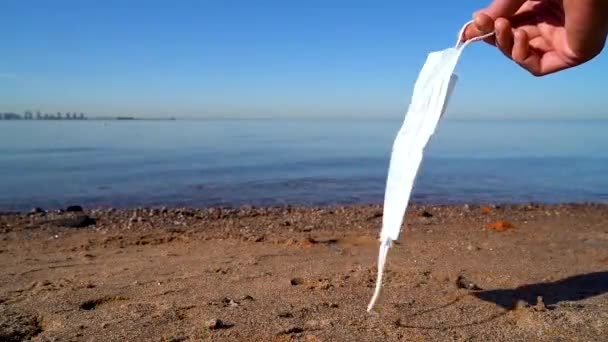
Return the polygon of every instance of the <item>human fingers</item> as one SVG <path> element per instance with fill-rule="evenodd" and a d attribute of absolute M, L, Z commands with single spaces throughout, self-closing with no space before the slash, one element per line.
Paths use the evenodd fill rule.
<path fill-rule="evenodd" d="M 514 40 L 512 54 L 512 59 L 522 67 L 533 75 L 537 76 L 541 76 L 541 60 L 539 56 L 530 48 L 530 39 L 527 33 L 523 30 L 515 30 L 514 34 Z"/>
<path fill-rule="evenodd" d="M 498 18 L 495 22 L 495 27 L 496 45 L 507 57 L 512 58 L 512 56 L 514 41 L 513 31 L 510 23 L 507 19 L 503 18 Z"/>
<path fill-rule="evenodd" d="M 519 29 L 514 29 L 514 40 L 512 54 L 512 59 L 531 74 L 538 77 L 543 76 L 563 70 L 571 66 L 567 64 L 553 52 L 541 54 L 530 45 L 530 38 L 526 31 Z"/>
<path fill-rule="evenodd" d="M 495 0 L 487 7 L 475 13 L 473 16 L 474 25 L 469 25 L 465 31 L 462 38 L 463 41 L 480 36 L 487 33 L 491 32 L 494 27 L 494 19 L 501 17 L 508 18 L 515 14 L 526 0 Z M 490 37 L 484 41 L 493 44 L 494 42 L 494 38 Z"/>
<path fill-rule="evenodd" d="M 494 27 L 494 21 L 491 17 L 486 14 L 482 12 L 474 13 L 473 20 L 473 24 L 467 26 L 463 34 L 462 41 L 465 41 L 482 35 L 493 31 Z M 493 43 L 493 38 L 488 42 Z"/>
<path fill-rule="evenodd" d="M 526 61 L 530 55 L 530 40 L 528 34 L 523 30 L 515 30 L 513 34 L 514 38 L 513 47 L 511 56 L 514 61 L 520 65 L 525 66 Z"/>

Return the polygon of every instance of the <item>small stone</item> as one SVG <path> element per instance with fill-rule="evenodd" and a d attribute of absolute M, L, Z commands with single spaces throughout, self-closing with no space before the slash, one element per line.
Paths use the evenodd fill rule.
<path fill-rule="evenodd" d="M 535 306 L 534 305 L 534 310 L 539 311 L 546 311 L 547 309 L 545 303 L 544 305 L 543 297 L 541 296 L 537 296 L 537 302 Z"/>
<path fill-rule="evenodd" d="M 245 295 L 241 300 L 246 301 L 254 301 L 254 298 L 253 297 L 249 295 Z"/>
<path fill-rule="evenodd" d="M 280 312 L 277 316 L 281 318 L 292 318 L 293 316 L 294 315 L 290 312 L 284 311 L 286 312 Z"/>
<path fill-rule="evenodd" d="M 33 208 L 30 212 L 30 213 L 35 214 L 43 213 L 45 212 L 42 208 L 38 207 Z"/>
<path fill-rule="evenodd" d="M 219 319 L 213 319 L 206 322 L 206 327 L 211 330 L 222 329 L 230 327 L 231 325 L 226 324 L 226 323 Z"/>
<path fill-rule="evenodd" d="M 425 210 L 426 211 L 423 211 L 420 215 L 420 216 L 425 218 L 429 218 L 434 217 L 432 216 L 434 215 L 429 212 Z"/>
<path fill-rule="evenodd" d="M 301 278 L 292 278 L 290 282 L 291 282 L 291 285 L 295 286 L 304 284 L 304 280 Z"/>
<path fill-rule="evenodd" d="M 481 288 L 461 274 L 457 279 L 456 283 L 458 287 L 459 288 L 478 291 L 476 290 L 482 290 L 482 288 Z"/>
<path fill-rule="evenodd" d="M 224 307 L 228 307 L 228 306 L 232 307 L 236 307 L 240 305 L 238 302 L 230 298 L 226 297 L 222 299 L 221 302 Z"/>
<path fill-rule="evenodd" d="M 498 232 L 503 232 L 509 229 L 511 229 L 515 228 L 514 225 L 509 222 L 505 220 L 498 220 L 500 221 L 493 222 L 486 225 L 486 229 L 489 229 L 494 230 Z"/>

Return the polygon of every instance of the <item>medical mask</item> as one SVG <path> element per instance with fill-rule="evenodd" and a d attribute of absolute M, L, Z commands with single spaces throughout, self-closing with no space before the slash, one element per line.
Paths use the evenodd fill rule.
<path fill-rule="evenodd" d="M 378 263 L 378 276 L 375 291 L 367 309 L 371 311 L 379 295 L 382 282 L 382 277 L 388 251 L 392 242 L 398 239 L 406 210 L 417 173 L 422 160 L 424 149 L 435 130 L 446 109 L 448 101 L 454 89 L 458 77 L 453 73 L 459 58 L 464 48 L 470 43 L 491 36 L 493 32 L 461 43 L 461 38 L 467 26 L 473 22 L 469 22 L 462 27 L 455 47 L 430 53 L 420 72 L 414 87 L 412 98 L 403 124 L 397 135 L 393 145 L 385 191 L 382 227 L 380 238 L 380 247 Z"/>

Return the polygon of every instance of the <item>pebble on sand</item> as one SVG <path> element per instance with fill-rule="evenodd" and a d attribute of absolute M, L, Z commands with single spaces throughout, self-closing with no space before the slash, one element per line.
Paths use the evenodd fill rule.
<path fill-rule="evenodd" d="M 483 289 L 463 275 L 460 275 L 457 279 L 456 283 L 459 289 L 460 288 L 478 291 Z"/>
<path fill-rule="evenodd" d="M 211 330 L 222 329 L 231 327 L 233 325 L 228 324 L 225 322 L 219 319 L 212 319 L 206 322 L 206 327 Z"/>

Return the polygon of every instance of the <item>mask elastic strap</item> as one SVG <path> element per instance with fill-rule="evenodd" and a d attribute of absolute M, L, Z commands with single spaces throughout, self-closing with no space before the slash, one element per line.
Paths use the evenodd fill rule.
<path fill-rule="evenodd" d="M 370 302 L 367 308 L 367 311 L 370 312 L 378 299 L 382 283 L 382 278 L 385 264 L 388 252 L 391 245 L 391 239 L 387 236 L 381 243 L 379 252 L 378 265 L 378 272 L 376 284 L 374 293 Z"/>
<path fill-rule="evenodd" d="M 466 29 L 469 25 L 473 23 L 473 20 L 470 21 L 464 24 L 460 31 L 455 47 L 456 48 L 461 50 L 465 48 L 469 43 L 482 40 L 491 36 L 495 34 L 495 32 L 493 31 L 477 37 L 472 38 L 464 42 L 462 42 L 462 38 Z"/>

